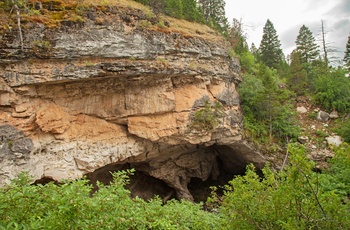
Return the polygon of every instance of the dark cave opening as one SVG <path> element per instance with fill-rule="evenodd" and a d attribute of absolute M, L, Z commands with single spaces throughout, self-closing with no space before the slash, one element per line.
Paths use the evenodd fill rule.
<path fill-rule="evenodd" d="M 205 202 L 209 196 L 210 196 L 212 191 L 211 187 L 215 186 L 217 188 L 216 192 L 219 196 L 223 195 L 223 186 L 225 185 L 237 175 L 243 175 L 245 171 L 246 170 L 239 170 L 239 172 L 234 173 L 230 171 L 225 169 L 223 160 L 218 156 L 216 160 L 218 164 L 219 171 L 219 175 L 215 178 L 211 175 L 208 179 L 203 181 L 199 178 L 193 177 L 188 185 L 188 188 L 194 199 L 194 202 Z"/>
<path fill-rule="evenodd" d="M 129 190 L 132 198 L 138 197 L 147 201 L 157 195 L 164 201 L 175 198 L 175 190 L 167 185 L 166 183 L 161 180 L 148 175 L 148 174 L 139 170 L 135 170 L 135 171 L 130 177 L 130 182 L 124 187 Z M 86 174 L 86 176 L 90 181 L 93 185 L 93 192 L 98 190 L 96 183 L 98 181 L 108 186 L 113 179 L 112 173 L 118 171 L 125 170 L 133 168 L 131 164 L 126 163 L 124 164 L 111 164 L 103 167 L 91 173 Z"/>
<path fill-rule="evenodd" d="M 59 182 L 51 177 L 43 177 L 41 178 L 36 180 L 30 185 L 45 185 L 51 182 L 57 185 L 59 184 Z"/>
<path fill-rule="evenodd" d="M 188 190 L 192 196 L 194 202 L 205 202 L 210 195 L 212 186 L 216 186 L 218 195 L 223 195 L 223 186 L 225 185 L 237 175 L 244 175 L 247 164 L 252 163 L 256 166 L 258 171 L 262 165 L 258 158 L 251 157 L 256 153 L 247 153 L 245 148 L 241 146 L 237 147 L 233 146 L 217 145 L 213 145 L 208 147 L 203 147 L 204 151 L 214 154 L 213 160 L 217 166 L 212 169 L 208 178 L 204 180 L 193 176 L 189 178 L 187 186 Z M 157 195 L 165 202 L 170 199 L 177 198 L 177 193 L 176 189 L 169 186 L 168 184 L 161 180 L 151 176 L 148 172 L 150 168 L 150 162 L 129 162 L 131 163 L 112 164 L 105 166 L 86 175 L 94 186 L 94 191 L 98 190 L 95 182 L 99 181 L 107 185 L 111 182 L 113 178 L 111 173 L 117 171 L 134 168 L 135 170 L 134 174 L 130 176 L 130 183 L 125 187 L 131 191 L 131 197 L 138 197 L 147 201 Z"/>

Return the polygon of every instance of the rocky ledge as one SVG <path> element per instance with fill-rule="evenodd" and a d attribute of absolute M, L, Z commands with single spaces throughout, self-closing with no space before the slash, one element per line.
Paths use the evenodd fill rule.
<path fill-rule="evenodd" d="M 40 24 L 28 23 L 23 31 L 24 46 L 21 50 L 16 30 L 12 29 L 1 34 L 0 60 L 0 184 L 7 182 L 23 171 L 29 171 L 37 180 L 46 178 L 56 180 L 80 178 L 86 174 L 93 180 L 102 180 L 107 171 L 112 171 L 127 165 L 147 175 L 161 180 L 174 191 L 178 198 L 194 199 L 188 188 L 190 181 L 196 178 L 204 181 L 210 178 L 215 181 L 224 173 L 234 174 L 242 172 L 249 161 L 260 167 L 265 161 L 259 154 L 251 149 L 243 139 L 242 117 L 236 85 L 241 81 L 238 60 L 229 57 L 224 41 L 218 37 L 215 41 L 198 36 L 185 34 L 167 29 L 158 30 L 144 28 L 140 23 L 141 12 L 123 11 L 108 13 L 109 23 L 101 23 L 101 15 L 98 22 L 92 16 L 83 23 L 64 23 L 54 30 Z"/>

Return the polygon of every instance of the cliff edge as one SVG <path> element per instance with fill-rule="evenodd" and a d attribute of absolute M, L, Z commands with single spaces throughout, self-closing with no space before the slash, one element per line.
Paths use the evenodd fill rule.
<path fill-rule="evenodd" d="M 105 167 L 110 170 L 113 165 L 127 164 L 146 174 L 161 180 L 175 190 L 178 198 L 194 199 L 187 188 L 191 178 L 205 179 L 218 177 L 223 170 L 232 173 L 240 173 L 250 161 L 260 167 L 265 160 L 243 141 L 242 117 L 236 85 L 241 81 L 239 61 L 229 56 L 224 40 L 208 27 L 203 26 L 191 33 L 184 32 L 177 28 L 178 23 L 173 19 L 167 18 L 167 26 L 156 26 L 141 10 L 125 7 L 99 9 L 93 7 L 86 11 L 84 21 L 63 21 L 53 28 L 42 23 L 26 22 L 23 27 L 23 48 L 21 48 L 17 28 L 6 29 L 1 33 L 0 54 L 0 184 L 7 182 L 23 171 L 29 171 L 35 179 L 48 178 L 56 180 L 80 178 L 87 174 L 96 179 L 94 172 L 100 172 Z"/>

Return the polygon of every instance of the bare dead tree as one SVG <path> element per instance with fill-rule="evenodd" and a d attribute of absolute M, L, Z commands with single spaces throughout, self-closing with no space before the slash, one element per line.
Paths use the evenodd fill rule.
<path fill-rule="evenodd" d="M 24 48 L 23 42 L 23 39 L 21 26 L 20 11 L 18 6 L 16 2 L 14 1 L 16 0 L 12 0 L 13 7 L 16 11 L 17 25 L 18 23 L 19 36 L 21 48 L 22 52 Z M 12 13 L 12 8 L 11 11 Z"/>
<path fill-rule="evenodd" d="M 322 44 L 323 58 L 327 67 L 330 64 L 336 64 L 339 59 L 336 54 L 337 53 L 339 52 L 339 49 L 331 45 L 331 43 L 327 41 L 327 33 L 330 31 L 327 31 L 324 20 L 321 20 L 321 33 L 320 37 L 321 37 L 318 41 L 322 40 L 321 41 Z"/>
<path fill-rule="evenodd" d="M 324 22 L 325 21 L 321 20 L 321 28 L 322 44 L 324 54 L 324 58 L 326 65 L 327 67 L 328 65 L 328 54 L 326 46 L 325 35 Z"/>

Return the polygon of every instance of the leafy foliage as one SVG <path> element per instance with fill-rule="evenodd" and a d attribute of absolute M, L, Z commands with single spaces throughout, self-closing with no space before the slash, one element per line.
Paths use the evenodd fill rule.
<path fill-rule="evenodd" d="M 211 213 L 204 212 L 199 204 L 194 204 L 187 201 L 171 201 L 163 206 L 161 200 L 157 197 L 147 202 L 138 198 L 130 199 L 130 192 L 123 187 L 128 180 L 127 172 L 118 172 L 113 175 L 114 180 L 111 185 L 106 186 L 99 184 L 100 189 L 91 197 L 91 187 L 86 180 L 73 181 L 65 183 L 59 186 L 52 183 L 45 185 L 33 186 L 29 184 L 29 178 L 27 174 L 23 174 L 9 185 L 1 190 L 0 197 L 1 201 L 0 206 L 0 228 L 3 229 L 187 229 L 191 228 L 200 229 L 220 229 L 220 217 Z"/>
<path fill-rule="evenodd" d="M 350 172 L 350 148 L 349 144 L 344 144 L 336 149 L 335 150 L 335 155 L 330 161 L 330 167 L 326 169 L 326 173 L 321 175 L 320 182 L 325 191 L 333 191 L 343 196 L 350 196 L 350 176 L 349 178 Z"/>
<path fill-rule="evenodd" d="M 311 170 L 314 166 L 313 162 L 309 161 L 302 146 L 290 145 L 290 163 L 285 171 L 275 172 L 268 167 L 263 168 L 263 178 L 259 178 L 252 165 L 248 166 L 246 175 L 235 178 L 226 187 L 226 192 L 223 201 L 221 211 L 228 225 L 227 229 L 346 229 L 350 227 L 349 212 L 350 204 L 342 205 L 342 197 L 331 191 L 324 191 L 318 182 L 318 175 Z"/>
<path fill-rule="evenodd" d="M 220 122 L 220 118 L 222 118 L 224 114 L 223 113 L 223 107 L 221 103 L 217 102 L 212 106 L 210 102 L 206 101 L 203 109 L 201 109 L 194 114 L 194 117 L 192 122 L 191 123 L 191 129 L 199 130 L 210 131 L 216 128 Z"/>
<path fill-rule="evenodd" d="M 313 171 L 315 164 L 309 160 L 302 145 L 289 145 L 289 164 L 281 171 L 274 171 L 267 165 L 263 170 L 263 177 L 258 176 L 253 166 L 248 165 L 246 175 L 236 177 L 226 185 L 224 195 L 220 198 L 214 191 L 206 206 L 213 212 L 203 211 L 201 204 L 196 204 L 186 201 L 180 201 L 172 200 L 163 205 L 159 197 L 155 197 L 147 202 L 138 198 L 130 199 L 130 192 L 123 187 L 129 181 L 128 176 L 133 170 L 118 172 L 113 174 L 114 181 L 108 186 L 99 183 L 99 190 L 91 196 L 91 187 L 86 180 L 68 181 L 60 185 L 51 184 L 34 186 L 30 184 L 30 178 L 27 173 L 23 173 L 10 184 L 0 189 L 0 229 L 350 229 L 350 204 L 345 197 L 350 191 L 349 171 L 350 167 L 350 149 L 347 144 L 338 149 L 329 169 L 323 174 L 319 174 Z"/>
<path fill-rule="evenodd" d="M 316 88 L 314 98 L 315 102 L 324 107 L 328 111 L 335 110 L 342 113 L 350 111 L 350 80 L 345 77 L 345 71 L 340 68 L 324 75 L 319 76 L 315 83 Z"/>
<path fill-rule="evenodd" d="M 290 91 L 279 87 L 280 81 L 276 70 L 272 70 L 262 63 L 256 62 L 253 55 L 243 53 L 241 56 L 242 68 L 248 72 L 243 75 L 244 80 L 240 85 L 238 89 L 241 96 L 241 103 L 244 113 L 244 124 L 247 134 L 255 139 L 266 140 L 267 136 L 271 142 L 273 136 L 282 138 L 287 137 L 295 137 L 298 135 L 299 131 L 293 110 L 292 104 L 290 100 L 291 95 L 292 95 Z"/>
<path fill-rule="evenodd" d="M 350 143 L 350 119 L 348 119 L 346 120 L 341 122 L 341 123 L 336 126 L 335 131 L 335 132 L 343 138 L 345 142 Z"/>

